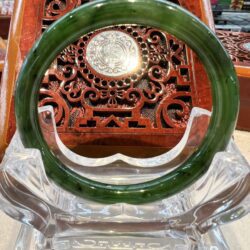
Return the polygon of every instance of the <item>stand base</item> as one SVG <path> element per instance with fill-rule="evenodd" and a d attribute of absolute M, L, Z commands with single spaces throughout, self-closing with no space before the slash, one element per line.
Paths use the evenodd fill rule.
<path fill-rule="evenodd" d="M 199 180 L 183 191 L 166 199 L 142 205 L 132 205 L 123 203 L 110 205 L 97 203 L 77 197 L 59 187 L 47 178 L 40 152 L 35 149 L 28 149 L 24 148 L 17 133 L 12 141 L 0 166 L 0 209 L 14 219 L 23 223 L 16 244 L 16 250 L 45 250 L 52 249 L 56 250 L 83 249 L 134 249 L 139 250 L 156 249 L 184 249 L 219 250 L 228 249 L 220 231 L 220 226 L 239 219 L 246 215 L 250 209 L 250 171 L 249 164 L 240 153 L 232 140 L 226 150 L 216 154 L 207 173 Z M 113 182 L 123 178 L 123 181 L 140 181 L 158 176 L 177 167 L 170 162 L 181 159 L 186 150 L 194 148 L 197 144 L 196 121 L 198 125 L 203 120 L 207 124 L 209 117 L 206 111 L 197 109 L 193 111 L 190 123 L 181 143 L 172 151 L 156 158 L 142 159 L 135 159 L 120 155 L 115 155 L 110 158 L 99 160 L 78 156 L 71 152 L 63 146 L 58 138 L 55 129 L 50 134 L 51 144 L 61 154 L 57 156 L 67 159 L 70 168 L 83 174 Z M 202 141 L 202 135 L 198 138 Z"/>
<path fill-rule="evenodd" d="M 168 249 L 171 250 L 187 250 L 191 249 L 204 250 L 225 250 L 229 249 L 219 228 L 217 228 L 203 235 L 198 235 L 194 232 L 187 233 L 175 232 L 171 230 L 140 234 L 128 234 L 130 233 L 122 234 L 117 234 L 113 232 L 107 233 L 109 232 L 103 233 L 99 232 L 87 231 L 83 234 L 76 235 L 72 236 L 68 235 L 64 235 L 58 236 L 52 239 L 46 239 L 38 232 L 27 226 L 23 225 L 21 228 L 16 244 L 16 249 L 21 250 L 69 250 L 88 250 L 92 249 L 97 250 L 164 250 Z"/>

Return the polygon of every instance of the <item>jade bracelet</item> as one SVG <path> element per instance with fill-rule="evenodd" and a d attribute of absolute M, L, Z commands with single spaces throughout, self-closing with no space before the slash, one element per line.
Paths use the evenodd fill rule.
<path fill-rule="evenodd" d="M 123 202 L 133 204 L 140 204 L 160 200 L 180 192 L 201 177 L 208 169 L 215 154 L 220 151 L 224 150 L 228 143 L 235 127 L 239 106 L 239 95 L 238 82 L 233 65 L 227 53 L 212 31 L 194 16 L 177 5 L 161 0 L 110 0 L 106 1 L 95 1 L 74 10 L 56 22 L 45 32 L 29 53 L 20 72 L 15 93 L 15 109 L 17 126 L 24 146 L 28 148 L 38 148 L 41 152 L 47 175 L 61 187 L 83 198 L 103 203 L 118 203 Z M 173 171 L 159 178 L 144 183 L 129 185 L 112 185 L 94 181 L 81 176 L 68 168 L 54 155 L 43 138 L 38 119 L 38 102 L 40 83 L 45 73 L 55 58 L 65 47 L 74 42 L 81 36 L 97 29 L 118 24 L 136 24 L 154 27 L 172 34 L 187 44 L 198 55 L 205 67 L 211 83 L 213 100 L 213 111 L 208 131 L 202 143 L 192 155 L 181 165 Z"/>

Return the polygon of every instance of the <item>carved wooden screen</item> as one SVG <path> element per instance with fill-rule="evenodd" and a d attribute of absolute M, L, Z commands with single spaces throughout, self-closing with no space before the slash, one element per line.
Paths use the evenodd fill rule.
<path fill-rule="evenodd" d="M 147 27 L 125 24 L 119 26 L 110 27 L 87 34 L 65 49 L 56 59 L 47 72 L 41 85 L 40 105 L 52 104 L 55 110 L 57 127 L 59 134 L 64 143 L 72 148 L 81 145 L 145 146 L 162 147 L 166 150 L 176 145 L 183 135 L 192 107 L 197 106 L 211 110 L 211 99 L 210 88 L 206 74 L 202 65 L 194 53 L 184 44 L 169 34 Z M 113 33 L 121 35 L 123 39 L 129 39 L 138 53 L 139 59 L 137 67 L 130 72 L 126 72 L 122 75 L 109 73 L 122 69 L 118 58 L 113 57 L 111 61 L 103 63 L 103 58 L 100 58 L 100 53 L 91 51 L 92 55 L 99 63 L 98 67 L 105 71 L 99 72 L 94 63 L 87 60 L 87 52 L 89 44 L 94 41 L 98 44 L 98 34 L 108 35 Z M 41 6 L 41 1 L 35 0 L 29 11 L 26 6 L 26 13 L 31 16 L 35 12 L 39 12 L 42 18 L 29 24 L 29 33 L 28 38 L 21 41 L 21 51 L 23 56 L 27 53 L 36 37 L 57 19 L 74 8 L 90 1 L 80 0 L 45 0 Z M 179 0 L 174 2 L 179 4 L 191 11 L 199 17 L 204 19 L 204 7 L 200 2 Z M 109 50 L 119 49 L 119 36 L 113 39 L 117 46 L 111 47 L 107 42 L 101 45 Z M 128 54 L 128 48 L 123 47 L 124 51 Z M 112 62 L 116 61 L 116 67 L 112 66 Z M 32 29 L 36 31 L 32 35 Z M 37 28 L 40 22 L 40 29 Z"/>
<path fill-rule="evenodd" d="M 238 76 L 240 84 L 240 109 L 237 127 L 238 129 L 250 131 L 250 120 L 248 116 L 250 112 L 250 53 L 250 33 L 239 32 L 235 32 L 222 30 L 217 30 L 216 33 L 219 38 L 222 42 L 224 46 L 227 50 L 231 58 L 234 63 Z"/>
<path fill-rule="evenodd" d="M 231 58 L 235 65 L 241 66 L 250 67 L 250 34 L 248 33 L 238 32 L 234 32 L 221 30 L 217 30 L 216 33 L 219 38 L 222 42 L 224 46 L 227 50 Z"/>

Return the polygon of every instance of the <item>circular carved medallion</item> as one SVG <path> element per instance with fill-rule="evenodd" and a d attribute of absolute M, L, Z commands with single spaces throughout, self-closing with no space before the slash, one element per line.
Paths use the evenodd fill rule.
<path fill-rule="evenodd" d="M 250 51 L 250 42 L 246 42 L 248 43 L 244 43 L 242 46 L 244 50 L 249 51 Z"/>
<path fill-rule="evenodd" d="M 139 66 L 140 60 L 140 55 L 139 48 L 136 41 L 132 37 L 125 33 L 120 31 L 111 30 L 109 31 L 103 31 L 92 37 L 86 49 L 86 57 L 87 61 L 92 68 L 98 73 L 103 75 L 107 77 L 111 77 L 116 78 L 125 75 L 131 74 L 137 70 Z"/>

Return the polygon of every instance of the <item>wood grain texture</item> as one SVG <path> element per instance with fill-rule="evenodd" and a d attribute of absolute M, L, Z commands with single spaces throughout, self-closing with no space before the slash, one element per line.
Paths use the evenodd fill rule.
<path fill-rule="evenodd" d="M 13 110 L 13 99 L 14 87 L 17 75 L 19 71 L 20 63 L 19 44 L 21 37 L 21 31 L 23 20 L 24 1 L 20 0 L 21 1 L 15 1 L 14 8 L 14 13 L 12 17 L 11 25 L 9 34 L 9 38 L 6 58 L 4 70 L 2 76 L 1 86 L 0 91 L 0 139 L 0 159 L 1 159 L 7 146 L 9 142 L 8 135 L 10 131 L 14 132 L 13 126 L 14 122 Z"/>

